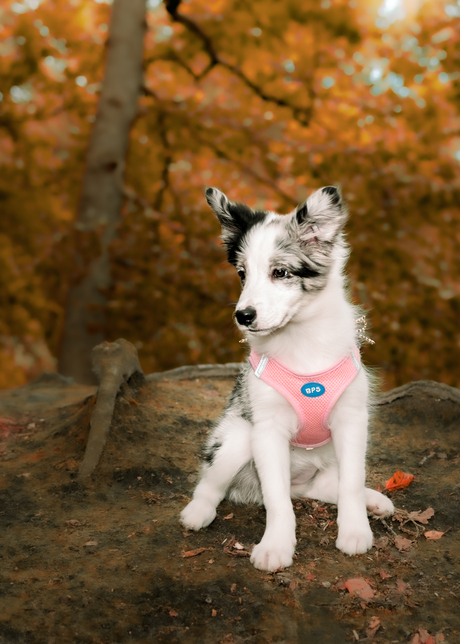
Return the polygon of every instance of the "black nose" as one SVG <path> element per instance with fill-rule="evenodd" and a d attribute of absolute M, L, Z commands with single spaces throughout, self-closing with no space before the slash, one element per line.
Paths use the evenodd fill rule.
<path fill-rule="evenodd" d="M 237 320 L 240 325 L 244 326 L 248 326 L 255 320 L 256 316 L 256 309 L 252 307 L 248 307 L 242 310 L 237 310 L 235 314 Z"/>

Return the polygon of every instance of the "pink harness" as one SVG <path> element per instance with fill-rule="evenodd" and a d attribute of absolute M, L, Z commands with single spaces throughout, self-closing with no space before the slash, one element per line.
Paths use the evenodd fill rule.
<path fill-rule="evenodd" d="M 327 443 L 331 440 L 331 433 L 328 424 L 329 415 L 340 396 L 355 378 L 361 369 L 359 349 L 355 346 L 350 353 L 336 365 L 327 371 L 306 376 L 293 373 L 274 360 L 264 355 L 259 356 L 252 349 L 249 360 L 256 376 L 268 384 L 284 396 L 296 411 L 299 423 L 297 436 L 291 440 L 291 444 L 309 450 Z"/>

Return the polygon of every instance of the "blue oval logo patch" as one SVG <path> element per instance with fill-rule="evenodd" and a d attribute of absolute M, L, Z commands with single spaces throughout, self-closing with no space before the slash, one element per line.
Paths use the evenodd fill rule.
<path fill-rule="evenodd" d="M 325 393 L 325 387 L 319 383 L 312 382 L 304 384 L 301 388 L 301 393 L 308 397 L 319 397 Z"/>

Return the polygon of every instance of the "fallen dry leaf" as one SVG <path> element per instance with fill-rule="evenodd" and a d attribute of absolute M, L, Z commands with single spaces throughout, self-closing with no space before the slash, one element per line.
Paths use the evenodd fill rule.
<path fill-rule="evenodd" d="M 231 513 L 223 518 L 225 519 L 223 520 L 229 520 L 233 518 L 235 516 L 233 515 L 235 514 Z"/>
<path fill-rule="evenodd" d="M 429 519 L 433 516 L 435 512 L 433 508 L 429 508 L 424 511 L 425 512 L 418 511 L 414 512 L 410 512 L 408 516 L 411 520 L 416 521 L 420 523 L 427 524 Z"/>
<path fill-rule="evenodd" d="M 362 599 L 368 600 L 374 597 L 374 592 L 368 583 L 362 578 L 359 577 L 346 580 L 344 584 L 346 588 L 350 594 L 355 594 Z"/>
<path fill-rule="evenodd" d="M 396 583 L 396 588 L 399 593 L 404 594 L 410 594 L 411 590 L 409 586 L 403 580 L 399 579 L 398 579 Z"/>
<path fill-rule="evenodd" d="M 374 537 L 373 543 L 373 547 L 374 547 L 379 550 L 381 550 L 385 549 L 389 542 L 389 538 L 387 536 L 383 536 L 376 539 Z"/>
<path fill-rule="evenodd" d="M 198 555 L 205 551 L 207 549 L 203 547 L 192 550 L 188 551 L 182 553 L 182 556 L 185 558 L 193 557 Z"/>
<path fill-rule="evenodd" d="M 410 550 L 412 546 L 412 542 L 408 539 L 399 536 L 395 538 L 395 546 L 400 552 L 404 552 Z"/>
<path fill-rule="evenodd" d="M 171 609 L 169 612 L 169 615 L 172 617 L 177 617 L 178 615 L 178 614 L 175 610 Z"/>
<path fill-rule="evenodd" d="M 367 638 L 372 639 L 377 631 L 380 627 L 381 625 L 380 620 L 377 616 L 372 616 L 369 624 L 366 630 L 366 634 Z"/>
<path fill-rule="evenodd" d="M 403 471 L 398 471 L 386 482 L 384 490 L 393 491 L 398 489 L 402 489 L 406 487 L 414 480 L 415 476 L 411 474 L 402 472 Z"/>
<path fill-rule="evenodd" d="M 93 541 L 89 541 L 84 544 L 87 547 L 96 546 L 98 545 L 98 541 L 94 540 Z"/>
<path fill-rule="evenodd" d="M 233 535 L 224 547 L 224 553 L 234 556 L 249 556 L 250 554 L 249 550 L 247 550 L 245 546 L 238 542 L 236 540 Z"/>
<path fill-rule="evenodd" d="M 389 573 L 386 571 L 382 569 L 380 571 L 379 569 L 379 574 L 382 580 L 387 579 L 391 577 L 391 573 Z"/>
<path fill-rule="evenodd" d="M 316 577 L 316 575 L 315 575 L 310 572 L 304 577 L 304 579 L 309 580 L 314 580 Z"/>
<path fill-rule="evenodd" d="M 411 644 L 440 644 L 445 641 L 444 635 L 441 633 L 439 633 L 434 636 L 430 635 L 424 628 L 419 627 L 418 631 L 415 635 L 413 639 L 411 640 Z"/>
<path fill-rule="evenodd" d="M 433 530 L 434 531 L 429 531 L 424 533 L 425 538 L 429 540 L 436 540 L 441 538 L 445 533 L 446 532 L 442 532 Z"/>

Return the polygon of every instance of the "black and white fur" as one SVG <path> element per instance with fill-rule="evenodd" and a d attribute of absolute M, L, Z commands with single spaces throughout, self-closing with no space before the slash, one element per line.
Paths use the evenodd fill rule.
<path fill-rule="evenodd" d="M 341 396 L 330 414 L 331 442 L 311 450 L 291 446 L 290 441 L 296 434 L 298 420 L 294 409 L 281 394 L 256 377 L 248 363 L 238 378 L 223 415 L 207 442 L 201 480 L 194 491 L 193 499 L 181 513 L 182 524 L 189 529 L 199 530 L 214 521 L 217 507 L 224 497 L 238 503 L 263 503 L 266 509 L 266 530 L 260 543 L 254 547 L 250 560 L 256 568 L 271 571 L 291 565 L 295 547 L 295 519 L 291 499 L 305 497 L 339 505 L 337 548 L 349 555 L 363 553 L 371 548 L 373 540 L 366 509 L 382 517 L 394 512 L 393 502 L 378 492 L 365 487 L 365 459 L 368 419 L 368 377 L 364 368 Z M 242 281 L 242 290 L 235 313 L 238 326 L 256 352 L 274 358 L 291 371 L 302 374 L 317 373 L 330 369 L 349 353 L 356 342 L 355 320 L 358 314 L 347 298 L 343 273 L 348 254 L 342 231 L 348 214 L 338 188 L 326 187 L 317 191 L 291 214 L 283 216 L 270 212 L 255 211 L 244 205 L 230 202 L 224 194 L 215 188 L 208 189 L 205 197 L 222 225 L 222 237 L 230 262 L 235 266 Z"/>

